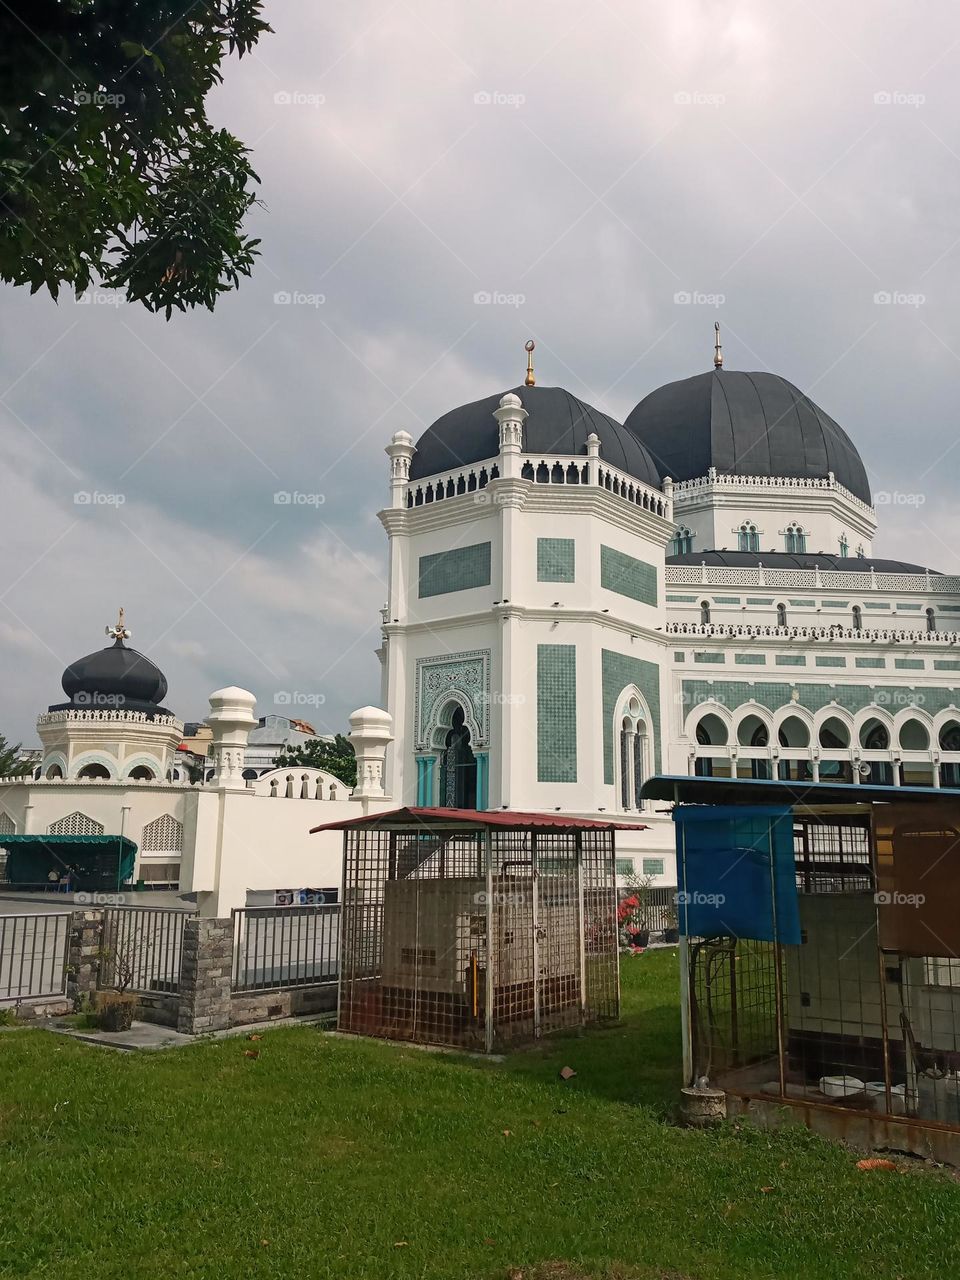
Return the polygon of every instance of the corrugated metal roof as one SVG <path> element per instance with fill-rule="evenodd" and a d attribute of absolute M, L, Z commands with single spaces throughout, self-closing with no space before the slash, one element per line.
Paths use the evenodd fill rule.
<path fill-rule="evenodd" d="M 332 830 L 344 830 L 358 827 L 382 825 L 413 826 L 441 826 L 445 824 L 464 823 L 478 826 L 516 828 L 542 828 L 576 830 L 646 830 L 646 824 L 590 820 L 555 814 L 536 813 L 505 810 L 496 811 L 419 807 L 403 807 L 395 810 L 321 825 L 311 829 L 311 833 Z"/>

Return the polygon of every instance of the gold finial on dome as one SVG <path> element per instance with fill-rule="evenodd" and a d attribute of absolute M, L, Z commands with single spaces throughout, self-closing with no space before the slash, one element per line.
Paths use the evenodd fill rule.
<path fill-rule="evenodd" d="M 721 370 L 723 363 L 722 346 L 720 340 L 720 326 L 719 321 L 715 321 L 715 338 L 714 367 Z"/>
<path fill-rule="evenodd" d="M 525 347 L 527 354 L 527 367 L 524 386 L 535 386 L 535 378 L 533 366 L 533 352 L 535 348 L 535 342 L 531 339 L 526 342 Z"/>
<path fill-rule="evenodd" d="M 119 609 L 117 623 L 112 626 L 105 627 L 105 634 L 116 641 L 117 643 L 121 643 L 126 639 L 131 637 L 132 633 L 125 625 L 124 609 L 121 605 Z"/>

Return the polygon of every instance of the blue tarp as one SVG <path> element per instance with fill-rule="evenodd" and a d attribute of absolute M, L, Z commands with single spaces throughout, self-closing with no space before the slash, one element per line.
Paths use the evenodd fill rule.
<path fill-rule="evenodd" d="M 678 921 L 682 935 L 703 937 L 724 936 L 797 945 L 801 940 L 794 860 L 793 819 L 791 808 L 780 806 L 748 807 L 740 806 L 679 806 L 674 809 L 678 874 Z"/>

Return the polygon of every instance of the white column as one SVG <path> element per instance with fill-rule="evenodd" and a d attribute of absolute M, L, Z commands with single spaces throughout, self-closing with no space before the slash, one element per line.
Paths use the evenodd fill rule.
<path fill-rule="evenodd" d="M 416 451 L 412 437 L 408 432 L 402 430 L 395 433 L 385 451 L 391 459 L 390 481 L 391 489 L 391 506 L 395 508 L 406 508 L 406 491 L 408 486 L 411 460 Z"/>
<path fill-rule="evenodd" d="M 357 783 L 351 794 L 351 800 L 380 799 L 385 797 L 384 782 L 384 763 L 387 746 L 393 740 L 391 715 L 381 709 L 366 705 L 350 715 L 350 732 L 348 736 L 354 748 L 357 760 Z"/>
<path fill-rule="evenodd" d="M 245 751 L 250 733 L 257 723 L 255 714 L 256 698 L 251 692 L 236 687 L 227 687 L 210 694 L 210 712 L 206 720 L 212 731 L 210 754 L 214 767 L 214 776 L 210 785 L 229 790 L 247 790 L 243 775 Z"/>

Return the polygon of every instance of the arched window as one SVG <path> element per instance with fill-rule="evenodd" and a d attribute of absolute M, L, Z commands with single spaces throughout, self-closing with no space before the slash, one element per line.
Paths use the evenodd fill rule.
<path fill-rule="evenodd" d="M 704 600 L 700 602 L 700 619 L 701 625 L 709 625 L 711 620 L 710 611 L 710 605 L 708 601 Z"/>
<path fill-rule="evenodd" d="M 697 744 L 705 746 L 724 746 L 728 744 L 728 733 L 726 725 L 720 717 L 713 713 L 707 713 L 697 724 L 695 733 Z"/>
<path fill-rule="evenodd" d="M 53 764 L 48 767 L 45 776 L 48 779 L 62 779 L 64 775 L 61 766 L 58 764 Z"/>
<path fill-rule="evenodd" d="M 133 768 L 128 776 L 133 780 L 154 780 L 155 776 L 154 772 L 148 766 L 140 765 Z"/>
<path fill-rule="evenodd" d="M 788 625 L 786 604 L 781 603 L 776 606 L 777 624 L 777 628 L 786 628 Z"/>
<path fill-rule="evenodd" d="M 679 526 L 672 541 L 671 555 L 682 555 L 691 553 L 693 549 L 692 546 L 693 536 L 691 530 L 685 526 Z"/>
<path fill-rule="evenodd" d="M 862 609 L 860 606 L 853 606 L 852 613 L 852 626 L 855 631 L 861 631 L 863 626 Z"/>
<path fill-rule="evenodd" d="M 620 802 L 623 809 L 642 809 L 641 789 L 646 776 L 648 739 L 646 714 L 637 695 L 629 695 L 619 719 L 620 745 Z"/>
<path fill-rule="evenodd" d="M 890 735 L 885 725 L 874 717 L 865 722 L 860 731 L 860 742 L 862 747 L 869 750 L 888 750 L 890 746 Z"/>
<path fill-rule="evenodd" d="M 850 743 L 849 731 L 844 723 L 836 717 L 830 717 L 821 725 L 819 733 L 819 742 L 822 747 L 838 749 L 845 749 L 849 747 Z"/>
<path fill-rule="evenodd" d="M 778 731 L 778 739 L 780 746 L 788 748 L 801 748 L 808 747 L 810 743 L 810 734 L 806 723 L 799 716 L 789 716 L 782 721 Z"/>
<path fill-rule="evenodd" d="M 111 776 L 109 770 L 103 765 L 99 763 L 92 763 L 87 765 L 79 771 L 77 777 L 81 779 L 88 779 L 107 780 Z"/>
<path fill-rule="evenodd" d="M 760 536 L 758 531 L 756 525 L 749 521 L 744 521 L 738 531 L 738 550 L 743 551 L 760 551 Z"/>
<path fill-rule="evenodd" d="M 785 532 L 785 549 L 787 553 L 791 553 L 798 554 L 806 552 L 806 535 L 802 528 L 803 527 L 795 522 L 789 525 Z"/>
<path fill-rule="evenodd" d="M 937 631 L 937 622 L 935 610 L 931 607 L 926 609 L 926 626 L 927 632 L 932 633 Z"/>
<path fill-rule="evenodd" d="M 440 783 L 441 803 L 445 808 L 475 809 L 477 804 L 477 762 L 471 746 L 471 734 L 466 724 L 463 708 L 458 705 L 453 713 L 450 729 L 445 736 L 443 752 L 441 758 Z"/>
<path fill-rule="evenodd" d="M 839 544 L 839 553 L 841 558 L 847 558 L 849 555 L 849 542 L 845 533 L 840 535 Z"/>

